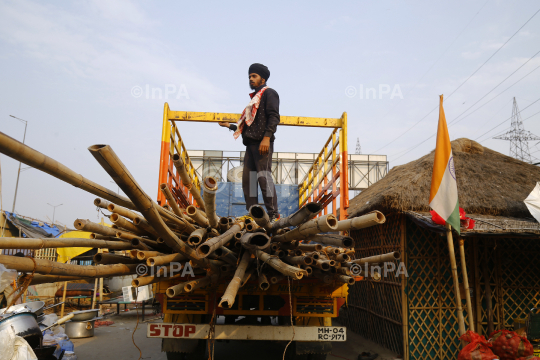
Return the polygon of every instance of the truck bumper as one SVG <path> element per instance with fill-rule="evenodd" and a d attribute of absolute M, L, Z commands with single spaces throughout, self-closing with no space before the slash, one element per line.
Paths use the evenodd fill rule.
<path fill-rule="evenodd" d="M 215 332 L 213 338 L 216 340 L 259 340 L 290 341 L 294 337 L 294 341 L 305 342 L 311 342 L 346 341 L 346 327 L 340 327 L 293 326 L 272 326 L 230 325 L 215 325 Z M 152 323 L 147 325 L 147 337 L 152 338 L 183 339 L 209 339 L 210 325 L 204 324 Z"/>

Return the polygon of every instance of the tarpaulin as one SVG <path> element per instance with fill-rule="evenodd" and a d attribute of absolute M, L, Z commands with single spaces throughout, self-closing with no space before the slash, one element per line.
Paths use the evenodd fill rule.
<path fill-rule="evenodd" d="M 70 248 L 58 248 L 57 251 L 58 257 L 57 261 L 61 263 L 65 263 L 70 260 L 81 254 L 87 252 L 93 248 L 69 247 Z M 73 231 L 62 234 L 59 238 L 80 238 L 89 239 L 91 233 L 82 231 Z"/>
<path fill-rule="evenodd" d="M 29 220 L 19 217 L 15 214 L 4 210 L 6 217 L 6 219 L 18 229 L 22 232 L 23 237 L 33 238 L 37 238 L 56 237 L 60 234 L 60 230 L 55 226 L 51 226 L 48 224 Z"/>
<path fill-rule="evenodd" d="M 525 204 L 533 217 L 539 222 L 540 222 L 540 182 L 537 182 L 536 186 L 526 199 L 524 201 Z"/>
<path fill-rule="evenodd" d="M 218 190 L 216 194 L 216 212 L 219 217 L 239 217 L 247 214 L 243 191 L 240 183 L 226 182 L 220 182 L 218 185 Z M 299 209 L 299 200 L 298 185 L 290 184 L 275 184 L 278 201 L 278 210 L 282 218 L 290 215 Z M 259 187 L 258 192 L 258 203 L 264 206 L 262 195 Z"/>

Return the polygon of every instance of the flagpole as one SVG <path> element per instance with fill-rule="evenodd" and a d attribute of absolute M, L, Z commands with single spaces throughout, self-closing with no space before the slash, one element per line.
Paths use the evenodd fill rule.
<path fill-rule="evenodd" d="M 449 253 L 451 264 L 452 276 L 453 278 L 456 301 L 457 313 L 459 329 L 459 336 L 463 335 L 465 332 L 465 328 L 463 312 L 460 293 L 459 288 L 459 284 L 457 270 L 457 266 L 454 248 L 454 244 L 451 229 L 451 225 L 447 223 L 447 237 Z"/>
<path fill-rule="evenodd" d="M 474 332 L 475 330 L 472 308 L 470 293 L 468 277 L 465 254 L 464 245 L 464 240 L 461 238 L 459 238 L 459 244 L 461 263 L 464 286 L 466 297 L 466 301 L 467 309 L 469 324 L 469 329 Z"/>

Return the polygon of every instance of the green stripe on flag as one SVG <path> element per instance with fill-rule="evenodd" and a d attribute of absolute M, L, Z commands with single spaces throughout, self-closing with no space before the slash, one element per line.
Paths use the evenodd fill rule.
<path fill-rule="evenodd" d="M 456 205 L 453 211 L 449 217 L 446 222 L 451 225 L 454 230 L 459 234 L 460 234 L 460 222 L 459 205 L 459 201 L 457 201 Z"/>

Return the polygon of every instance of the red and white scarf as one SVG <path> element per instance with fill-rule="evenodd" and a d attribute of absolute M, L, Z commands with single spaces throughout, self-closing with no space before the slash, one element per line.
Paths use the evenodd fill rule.
<path fill-rule="evenodd" d="M 266 86 L 260 90 L 256 93 L 250 93 L 251 100 L 242 113 L 240 118 L 237 123 L 237 129 L 234 133 L 234 138 L 237 139 L 243 131 L 244 125 L 251 126 L 255 118 L 258 109 L 260 104 L 261 98 L 263 94 L 270 87 Z"/>

